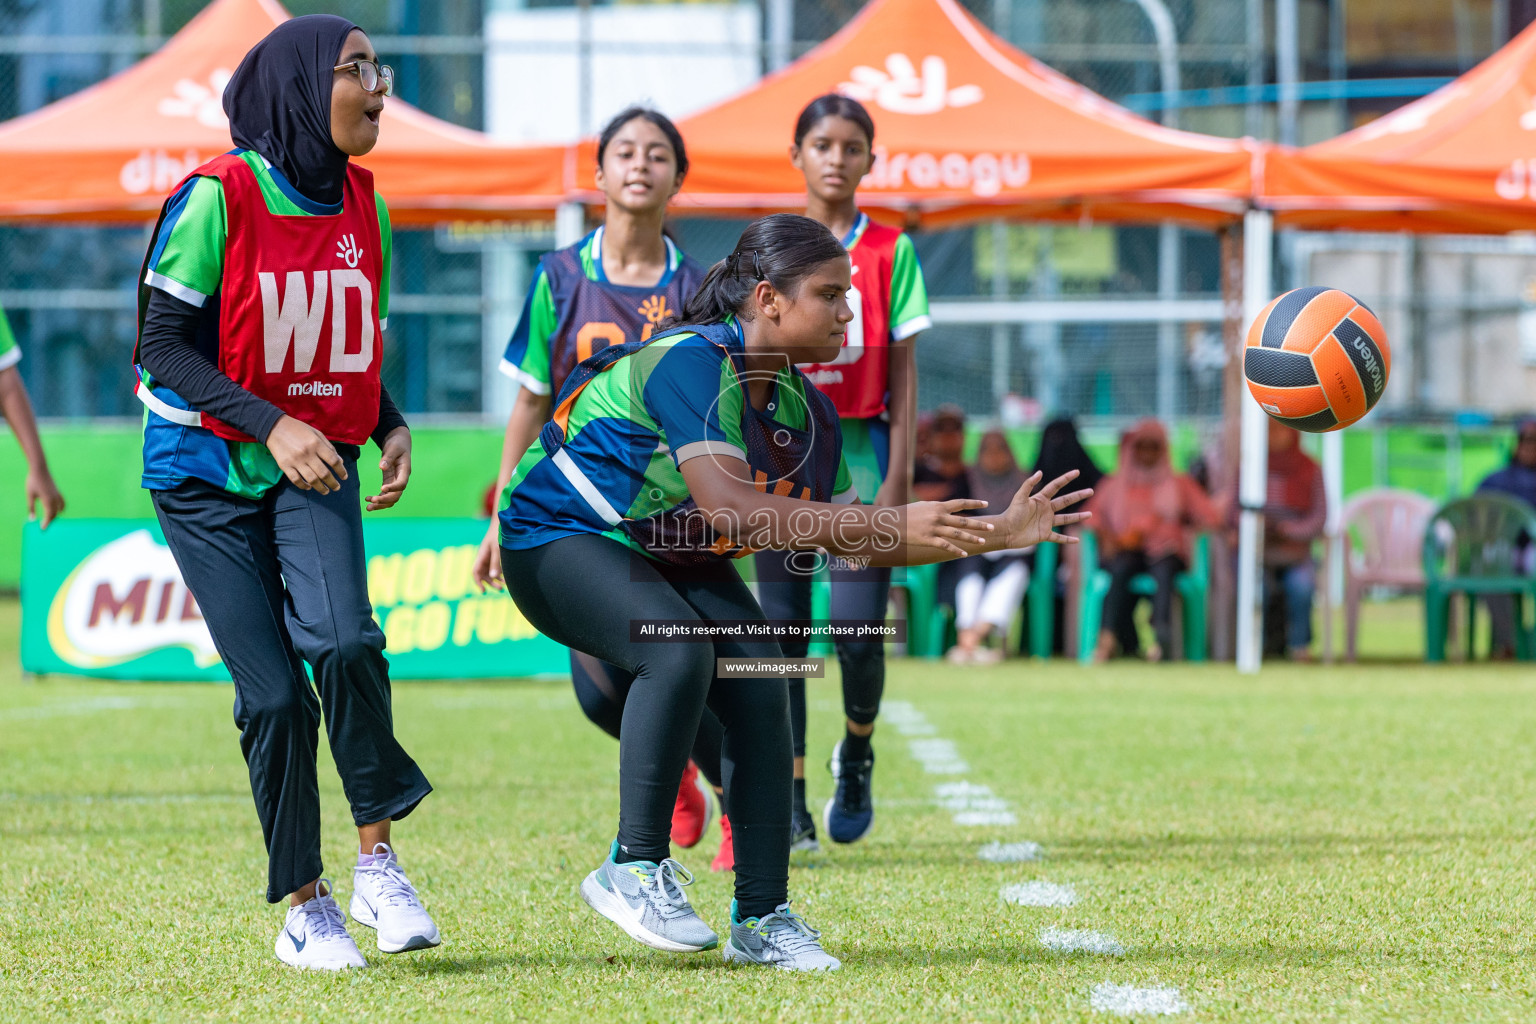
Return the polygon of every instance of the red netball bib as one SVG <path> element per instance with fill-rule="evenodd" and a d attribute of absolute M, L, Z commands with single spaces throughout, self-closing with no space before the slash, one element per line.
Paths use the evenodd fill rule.
<path fill-rule="evenodd" d="M 207 163 L 193 174 L 218 177 L 224 188 L 228 225 L 221 293 L 219 367 L 237 383 L 337 442 L 362 445 L 378 423 L 382 332 L 377 309 L 382 280 L 382 245 L 371 172 L 352 164 L 348 168 L 341 213 L 333 215 L 274 215 L 269 211 L 254 173 L 241 157 L 226 154 Z M 249 441 L 254 439 L 205 413 L 201 424 L 228 440 Z"/>
<path fill-rule="evenodd" d="M 801 365 L 808 378 L 833 401 L 840 415 L 847 418 L 871 418 L 886 412 L 889 384 L 890 310 L 894 256 L 902 231 L 869 222 L 849 250 L 852 263 L 852 287 L 847 296 L 856 318 L 847 325 L 843 348 L 831 363 Z"/>

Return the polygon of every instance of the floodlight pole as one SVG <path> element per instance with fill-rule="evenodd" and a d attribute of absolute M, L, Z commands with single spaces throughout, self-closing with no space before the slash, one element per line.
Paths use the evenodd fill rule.
<path fill-rule="evenodd" d="M 776 71 L 786 66 L 791 62 L 792 56 L 794 25 L 794 7 L 793 0 L 768 0 L 766 5 L 768 49 L 768 71 Z"/>
<path fill-rule="evenodd" d="M 1237 594 L 1237 669 L 1243 673 L 1257 673 L 1262 663 L 1262 623 L 1261 580 L 1267 488 L 1268 423 L 1266 414 L 1244 386 L 1240 400 L 1241 414 L 1239 500 L 1240 507 Z M 1270 211 L 1250 209 L 1245 216 L 1244 235 L 1243 323 L 1251 326 L 1270 299 L 1272 280 L 1273 223 Z M 1240 350 L 1232 358 L 1241 358 Z"/>
<path fill-rule="evenodd" d="M 583 137 L 593 132 L 592 117 L 593 100 L 592 21 L 591 0 L 577 0 L 577 53 L 578 75 L 577 109 L 578 135 Z"/>
<path fill-rule="evenodd" d="M 1177 128 L 1180 92 L 1180 76 L 1175 25 L 1164 0 L 1135 0 L 1151 22 L 1159 54 L 1162 97 L 1162 124 Z M 1156 411 L 1160 419 L 1170 422 L 1178 413 L 1177 394 L 1181 356 L 1179 350 L 1178 325 L 1164 321 L 1158 325 L 1157 344 L 1158 365 L 1156 393 Z M 1158 294 L 1162 301 L 1171 301 L 1178 296 L 1181 267 L 1178 227 L 1169 220 L 1159 225 Z"/>
<path fill-rule="evenodd" d="M 1163 0 L 1130 0 L 1139 6 L 1147 16 L 1152 26 L 1160 60 L 1163 119 L 1164 125 L 1177 126 L 1177 112 L 1179 105 L 1180 77 L 1177 49 L 1176 31 L 1171 13 Z"/>
<path fill-rule="evenodd" d="M 1277 123 L 1279 140 L 1284 145 L 1298 144 L 1299 94 L 1300 67 L 1298 33 L 1298 0 L 1275 0 L 1276 36 L 1276 71 L 1279 99 Z"/>

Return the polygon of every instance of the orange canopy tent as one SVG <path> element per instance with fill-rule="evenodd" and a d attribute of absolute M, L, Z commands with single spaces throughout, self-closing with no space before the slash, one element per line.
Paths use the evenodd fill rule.
<path fill-rule="evenodd" d="M 1267 153 L 1259 204 L 1275 212 L 1277 226 L 1329 230 L 1495 233 L 1536 229 L 1536 28 L 1533 24 L 1476 67 L 1440 89 L 1381 118 L 1335 138 L 1299 150 L 1281 149 Z"/>
<path fill-rule="evenodd" d="M 1166 129 L 1122 109 L 1004 43 L 952 0 L 875 0 L 830 40 L 752 89 L 679 122 L 693 163 L 675 212 L 747 215 L 804 208 L 804 182 L 787 158 L 796 115 L 813 97 L 837 90 L 864 101 L 876 120 L 876 165 L 861 187 L 861 207 L 914 225 L 935 226 L 976 219 L 1010 217 L 1152 221 L 1172 218 L 1195 224 L 1219 224 L 1239 217 L 1251 194 L 1252 143 Z M 593 143 L 582 144 L 577 166 L 593 167 Z M 584 200 L 597 199 L 586 176 Z"/>
<path fill-rule="evenodd" d="M 288 15 L 274 0 L 215 0 L 158 51 L 126 70 L 86 90 L 0 126 L 0 219 L 117 221 L 149 219 L 156 214 L 166 194 L 188 171 L 233 146 L 220 102 L 224 85 L 247 50 Z M 379 146 L 359 163 L 371 169 L 397 223 L 548 216 L 563 198 L 566 147 L 520 147 L 497 144 L 482 134 L 443 122 L 392 97 L 387 103 Z"/>

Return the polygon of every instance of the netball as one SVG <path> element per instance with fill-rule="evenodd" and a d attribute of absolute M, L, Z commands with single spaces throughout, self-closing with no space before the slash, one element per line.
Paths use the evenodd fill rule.
<path fill-rule="evenodd" d="M 1250 392 L 1269 416 L 1302 432 L 1327 432 L 1349 426 L 1364 417 L 1382 397 L 1390 373 L 1391 353 L 1384 329 L 1370 309 L 1346 291 L 1324 287 L 1307 287 L 1286 292 L 1267 305 L 1248 330 L 1243 370 Z"/>

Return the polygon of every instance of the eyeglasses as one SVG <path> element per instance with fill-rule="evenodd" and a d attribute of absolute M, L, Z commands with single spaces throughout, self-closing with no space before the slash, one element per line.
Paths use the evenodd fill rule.
<path fill-rule="evenodd" d="M 334 66 L 333 71 L 354 71 L 357 75 L 364 91 L 370 93 L 382 91 L 385 96 L 392 95 L 395 77 L 393 68 L 371 60 L 358 60 Z"/>

